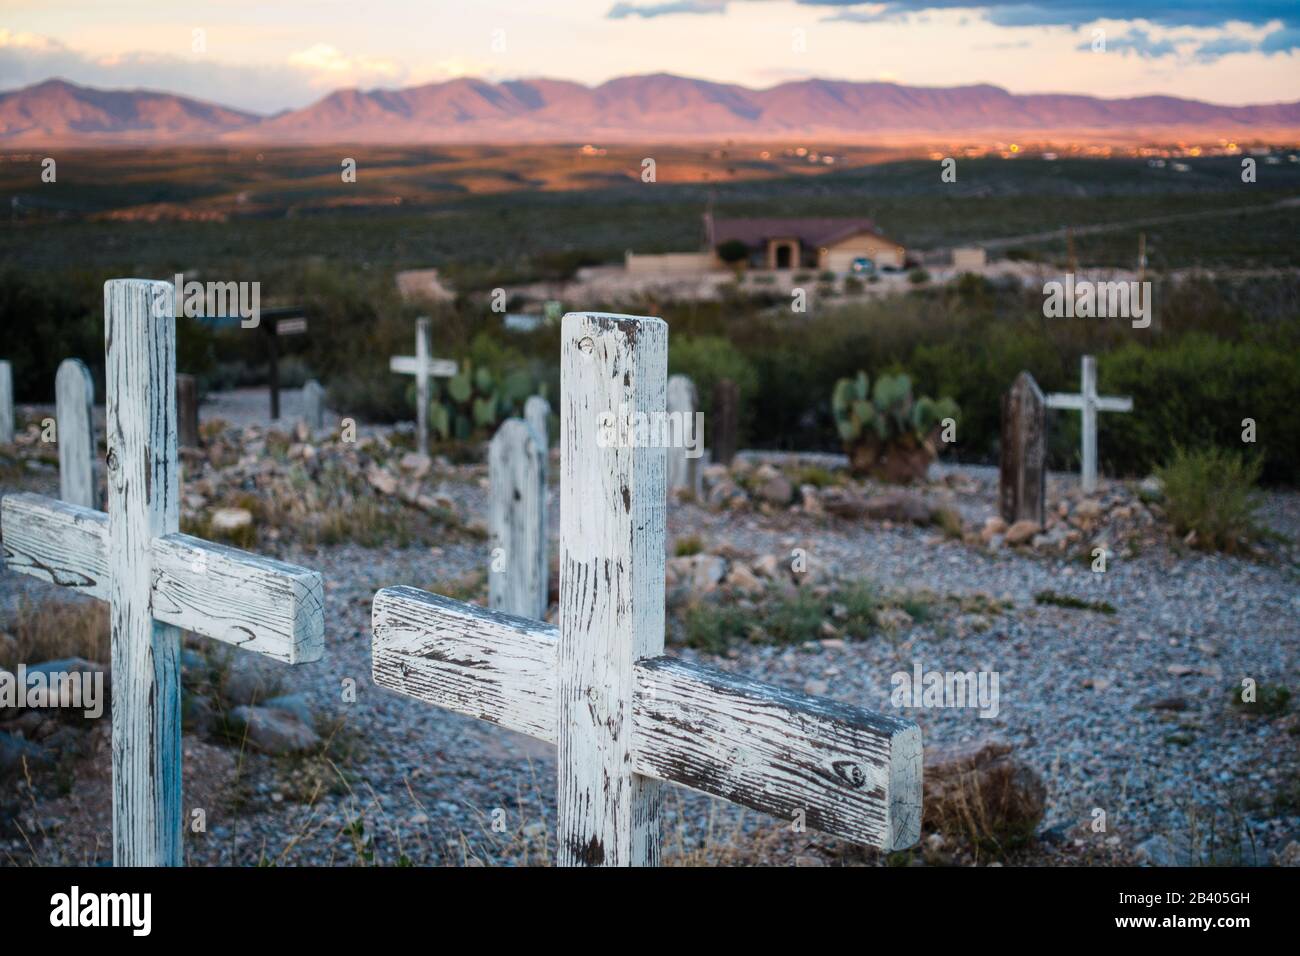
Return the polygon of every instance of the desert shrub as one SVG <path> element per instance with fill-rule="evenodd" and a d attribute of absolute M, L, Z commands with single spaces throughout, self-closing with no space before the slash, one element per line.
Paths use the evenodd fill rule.
<path fill-rule="evenodd" d="M 729 379 L 736 383 L 739 391 L 741 415 L 741 432 L 743 436 L 750 406 L 759 386 L 759 375 L 749 360 L 732 342 L 719 336 L 670 336 L 669 357 L 669 373 L 687 375 L 696 386 L 700 408 L 706 415 L 711 413 L 714 387 L 719 380 Z"/>
<path fill-rule="evenodd" d="M 1154 348 L 1131 343 L 1099 360 L 1099 391 L 1133 396 L 1135 413 L 1099 416 L 1099 444 L 1109 468 L 1118 473 L 1141 474 L 1164 461 L 1173 442 L 1188 450 L 1242 447 L 1244 418 L 1256 421 L 1261 476 L 1265 481 L 1294 483 L 1300 479 L 1300 420 L 1292 413 L 1300 399 L 1300 353 L 1295 349 L 1248 341 L 1234 342 L 1195 333 Z"/>
<path fill-rule="evenodd" d="M 1169 464 L 1156 471 L 1164 485 L 1166 513 L 1179 535 L 1195 534 L 1192 543 L 1196 548 L 1234 552 L 1259 534 L 1254 515 L 1258 505 L 1255 488 L 1261 469 L 1261 461 L 1216 448 L 1193 450 L 1177 448 Z"/>
<path fill-rule="evenodd" d="M 927 270 L 920 268 L 915 268 L 908 272 L 908 281 L 913 285 L 923 285 L 929 282 L 931 277 Z"/>

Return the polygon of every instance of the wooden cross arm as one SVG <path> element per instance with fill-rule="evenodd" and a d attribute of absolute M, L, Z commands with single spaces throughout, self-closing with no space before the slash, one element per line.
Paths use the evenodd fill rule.
<path fill-rule="evenodd" d="M 1133 403 L 1131 397 L 1099 397 L 1095 403 L 1098 410 L 1104 411 L 1131 412 L 1133 408 Z"/>
<path fill-rule="evenodd" d="M 429 359 L 425 366 L 427 373 L 433 377 L 447 378 L 455 376 L 458 372 L 458 364 L 455 360 L 445 359 Z M 420 365 L 418 357 L 406 356 L 396 356 L 390 358 L 390 371 L 405 374 L 419 374 Z"/>
<path fill-rule="evenodd" d="M 292 664 L 314 662 L 323 656 L 324 613 L 322 580 L 319 573 L 176 532 L 153 540 L 151 602 L 154 619 Z M 4 496 L 1 507 L 4 555 L 7 567 L 106 601 L 109 595 L 108 514 L 35 494 L 23 493 Z"/>
<path fill-rule="evenodd" d="M 787 820 L 801 813 L 808 827 L 887 851 L 914 845 L 920 835 L 922 740 L 916 723 L 792 691 L 666 656 L 638 661 L 632 715 L 632 750 L 637 774 L 674 782 Z M 377 685 L 553 743 L 557 738 L 558 630 L 555 626 L 470 605 L 408 587 L 379 590 L 373 602 L 373 676 Z"/>

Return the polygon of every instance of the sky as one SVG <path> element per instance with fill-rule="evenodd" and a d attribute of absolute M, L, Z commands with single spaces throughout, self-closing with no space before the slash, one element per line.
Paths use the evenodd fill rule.
<path fill-rule="evenodd" d="M 544 76 L 595 84 L 620 75 L 666 72 L 760 88 L 810 76 L 946 87 L 990 82 L 1016 93 L 1069 92 L 1115 97 L 1162 93 L 1232 105 L 1300 101 L 1300 0 L 1225 3 L 1176 0 L 1149 2 L 906 0 L 866 3 L 841 0 L 399 0 L 184 0 L 0 0 L 0 91 L 56 77 L 97 87 L 162 89 L 262 113 L 304 106 L 337 88 L 396 88 L 469 75 L 494 80 Z"/>

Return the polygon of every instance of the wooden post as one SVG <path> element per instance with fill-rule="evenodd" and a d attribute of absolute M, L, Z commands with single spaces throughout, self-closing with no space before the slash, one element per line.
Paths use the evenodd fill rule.
<path fill-rule="evenodd" d="M 532 395 L 525 401 L 524 410 L 524 417 L 541 441 L 544 452 L 549 447 L 549 426 L 550 406 L 548 401 L 540 395 Z"/>
<path fill-rule="evenodd" d="M 519 616 L 540 620 L 545 618 L 547 608 L 549 568 L 547 558 L 545 491 L 545 447 L 531 425 L 521 419 L 514 418 L 503 421 L 489 445 L 490 488 L 490 527 L 492 554 L 489 576 L 489 607 Z"/>
<path fill-rule="evenodd" d="M 712 462 L 730 466 L 738 447 L 739 391 L 736 383 L 729 379 L 722 379 L 716 383 L 713 395 L 711 440 Z"/>
<path fill-rule="evenodd" d="M 678 442 L 668 449 L 667 460 L 667 471 L 668 493 L 676 495 L 684 489 L 692 494 L 696 492 L 697 459 L 689 458 L 683 442 Z M 698 406 L 696 387 L 686 375 L 674 375 L 667 382 L 667 413 L 680 413 L 683 429 L 682 435 L 688 434 L 685 429 L 694 427 L 694 416 Z"/>
<path fill-rule="evenodd" d="M 1042 527 L 1045 523 L 1045 486 L 1047 437 L 1045 399 L 1032 375 L 1025 371 L 1020 374 L 1010 390 L 1003 394 L 1001 412 L 1000 472 L 1000 514 L 1009 525 L 1021 520 L 1030 520 Z"/>
<path fill-rule="evenodd" d="M 324 425 L 324 409 L 325 389 L 314 379 L 306 382 L 302 390 L 303 417 L 309 429 L 314 432 L 322 429 Z"/>
<path fill-rule="evenodd" d="M 270 417 L 272 421 L 277 421 L 280 415 L 279 377 L 278 358 L 278 339 L 273 322 L 262 326 L 269 331 L 268 360 L 268 381 L 270 404 Z"/>
<path fill-rule="evenodd" d="M 565 315 L 561 343 L 561 517 L 560 634 L 558 668 L 558 858 L 566 865 L 655 865 L 659 859 L 659 782 L 633 771 L 631 702 L 636 690 L 635 666 L 638 660 L 662 654 L 664 638 L 665 460 L 663 448 L 599 447 L 600 424 L 628 412 L 661 416 L 665 406 L 667 326 L 661 319 L 591 313 Z"/>
<path fill-rule="evenodd" d="M 13 443 L 14 439 L 15 420 L 14 411 L 14 397 L 11 365 L 8 361 L 0 360 L 0 445 L 7 445 Z"/>
<path fill-rule="evenodd" d="M 114 861 L 118 866 L 173 866 L 181 864 L 181 748 L 179 628 L 153 620 L 151 597 L 154 539 L 178 531 L 177 455 L 174 387 L 175 365 L 173 286 L 164 282 L 124 279 L 105 283 L 109 586 L 111 613 L 113 779 L 114 789 Z"/>
<path fill-rule="evenodd" d="M 94 416 L 94 384 L 90 371 L 80 359 L 68 358 L 61 363 L 56 374 L 56 418 L 61 500 L 87 508 L 99 508 L 98 487 L 95 478 L 97 450 Z"/>
<path fill-rule="evenodd" d="M 200 444 L 197 379 L 192 375 L 176 374 L 176 385 L 178 416 L 178 437 L 181 447 L 198 448 Z"/>

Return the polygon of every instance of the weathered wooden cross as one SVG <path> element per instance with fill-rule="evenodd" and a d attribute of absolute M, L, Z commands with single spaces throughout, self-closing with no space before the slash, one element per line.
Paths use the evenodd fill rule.
<path fill-rule="evenodd" d="M 1099 397 L 1096 390 L 1096 361 L 1094 356 L 1084 355 L 1081 362 L 1081 390 L 1080 394 L 1052 393 L 1047 396 L 1046 403 L 1048 408 L 1081 410 L 1082 416 L 1081 447 L 1081 487 L 1089 494 L 1097 488 L 1097 430 L 1096 415 L 1098 411 L 1130 412 L 1134 406 L 1130 397 Z"/>
<path fill-rule="evenodd" d="M 180 630 L 188 630 L 293 664 L 319 660 L 323 653 L 323 590 L 320 574 L 178 533 L 178 484 L 173 286 L 165 282 L 125 279 L 105 283 L 108 514 L 33 494 L 12 494 L 3 498 L 3 549 L 8 567 L 111 603 L 114 864 L 121 866 L 178 865 L 182 863 Z"/>
<path fill-rule="evenodd" d="M 431 319 L 421 316 L 417 319 L 416 356 L 394 356 L 390 358 L 390 370 L 395 373 L 414 375 L 416 383 L 417 425 L 417 445 L 420 455 L 428 455 L 427 423 L 430 379 L 435 377 L 448 378 L 457 375 L 458 365 L 454 360 L 438 359 L 433 357 L 430 342 Z"/>
<path fill-rule="evenodd" d="M 85 363 L 78 359 L 68 358 L 61 363 L 56 373 L 56 435 L 60 476 L 60 499 L 66 502 L 93 509 L 98 505 L 98 489 L 94 467 L 97 456 L 97 447 L 94 414 L 94 380 Z"/>
<path fill-rule="evenodd" d="M 600 446 L 601 427 L 626 412 L 664 415 L 668 326 L 659 319 L 582 312 L 564 317 L 562 334 L 560 600 L 559 627 L 474 606 L 408 587 L 382 589 L 373 601 L 373 673 L 377 685 L 558 744 L 558 860 L 565 865 L 653 865 L 659 861 L 660 781 L 670 781 L 854 841 L 887 850 L 909 846 L 920 837 L 922 738 L 917 724 L 664 656 L 666 459 L 663 447 Z"/>

